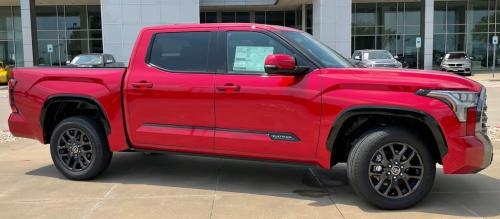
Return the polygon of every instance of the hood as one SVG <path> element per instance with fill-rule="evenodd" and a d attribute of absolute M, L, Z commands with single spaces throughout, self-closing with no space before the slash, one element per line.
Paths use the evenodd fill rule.
<path fill-rule="evenodd" d="M 354 86 L 358 89 L 363 89 L 392 90 L 390 91 L 398 90 L 408 92 L 415 92 L 420 89 L 447 90 L 458 90 L 480 92 L 482 87 L 482 85 L 477 82 L 467 78 L 450 73 L 426 70 L 414 70 L 382 68 L 379 69 L 375 68 L 335 68 L 337 69 L 331 68 L 322 70 L 322 76 L 326 78 L 333 78 L 332 82 L 344 87 Z"/>
<path fill-rule="evenodd" d="M 471 61 L 468 59 L 446 59 L 448 60 L 444 60 L 441 62 L 446 63 L 468 63 Z"/>
<path fill-rule="evenodd" d="M 98 64 L 68 64 L 67 67 L 72 67 L 87 68 L 96 67 L 100 65 Z"/>

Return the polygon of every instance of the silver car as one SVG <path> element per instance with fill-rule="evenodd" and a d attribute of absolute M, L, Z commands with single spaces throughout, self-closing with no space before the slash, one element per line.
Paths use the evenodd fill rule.
<path fill-rule="evenodd" d="M 440 66 L 442 71 L 452 72 L 455 73 L 469 76 L 472 75 L 471 66 L 471 61 L 470 59 L 465 52 L 452 52 L 445 54 L 445 55 L 442 59 L 441 65 Z"/>
<path fill-rule="evenodd" d="M 357 50 L 353 53 L 351 62 L 357 67 L 370 68 L 374 67 L 381 68 L 379 67 L 386 68 L 402 68 L 402 64 L 396 60 L 398 57 L 392 55 L 389 51 L 383 50 Z"/>

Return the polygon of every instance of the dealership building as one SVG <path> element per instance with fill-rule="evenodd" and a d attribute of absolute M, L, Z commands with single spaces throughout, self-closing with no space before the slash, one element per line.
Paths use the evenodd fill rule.
<path fill-rule="evenodd" d="M 346 57 L 350 57 L 354 50 L 363 49 L 384 49 L 404 59 L 412 69 L 418 67 L 429 69 L 438 68 L 442 56 L 447 52 L 464 51 L 472 58 L 472 66 L 474 70 L 488 69 L 498 62 L 500 55 L 491 39 L 500 32 L 500 0 L 251 0 L 0 0 L 0 60 L 14 66 L 55 66 L 64 65 L 66 61 L 81 53 L 110 53 L 120 62 L 127 63 L 136 37 L 140 29 L 145 26 L 164 24 L 193 23 L 221 23 L 248 22 L 287 26 L 308 32 Z M 421 38 L 421 47 L 417 46 L 417 38 Z"/>

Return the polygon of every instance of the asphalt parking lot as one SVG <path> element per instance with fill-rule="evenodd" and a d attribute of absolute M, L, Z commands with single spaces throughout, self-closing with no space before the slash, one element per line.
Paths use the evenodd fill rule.
<path fill-rule="evenodd" d="M 384 211 L 373 208 L 355 195 L 348 184 L 345 166 L 337 166 L 331 171 L 325 171 L 314 168 L 287 164 L 204 157 L 175 154 L 146 155 L 141 153 L 116 153 L 109 169 L 96 180 L 84 182 L 66 180 L 60 175 L 52 164 L 48 147 L 32 140 L 13 138 L 6 133 L 9 108 L 6 90 L 0 90 L 0 131 L 4 130 L 0 139 L 0 218 L 368 218 L 395 218 L 500 217 L 500 162 L 497 158 L 489 168 L 477 174 L 469 175 L 444 175 L 440 169 L 432 192 L 422 203 L 411 209 L 400 211 Z M 488 99 L 491 134 L 494 139 L 499 135 L 496 130 L 500 127 L 500 82 L 486 81 L 484 83 L 488 88 Z M 500 139 L 496 139 L 494 146 L 496 154 L 500 153 Z"/>

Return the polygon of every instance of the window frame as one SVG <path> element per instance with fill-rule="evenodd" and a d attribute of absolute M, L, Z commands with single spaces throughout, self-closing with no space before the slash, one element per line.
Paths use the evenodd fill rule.
<path fill-rule="evenodd" d="M 233 75 L 262 76 L 280 76 L 283 74 L 271 74 L 264 72 L 237 72 L 239 71 L 231 72 L 229 71 L 228 54 L 228 49 L 227 51 L 228 43 L 228 32 L 245 32 L 258 33 L 263 34 L 275 40 L 283 46 L 283 47 L 296 54 L 294 57 L 297 63 L 300 58 L 309 69 L 306 74 L 307 74 L 316 69 L 318 69 L 317 65 L 308 57 L 301 51 L 295 47 L 291 46 L 289 42 L 285 40 L 277 34 L 270 31 L 264 30 L 220 30 L 220 36 L 217 41 L 217 47 L 219 51 L 216 55 L 219 59 L 217 74 Z"/>
<path fill-rule="evenodd" d="M 145 63 L 147 66 L 152 67 L 164 72 L 169 73 L 174 73 L 195 74 L 215 74 L 214 67 L 214 62 L 213 57 L 215 52 L 213 48 L 217 48 L 216 42 L 217 38 L 217 30 L 189 30 L 187 31 L 164 31 L 154 32 L 151 37 L 149 43 L 148 48 L 146 52 Z M 207 58 L 206 56 L 207 63 L 205 71 L 191 71 L 173 70 L 161 67 L 152 63 L 151 62 L 151 55 L 152 51 L 155 41 L 159 35 L 165 34 L 186 33 L 201 33 L 209 33 Z"/>

